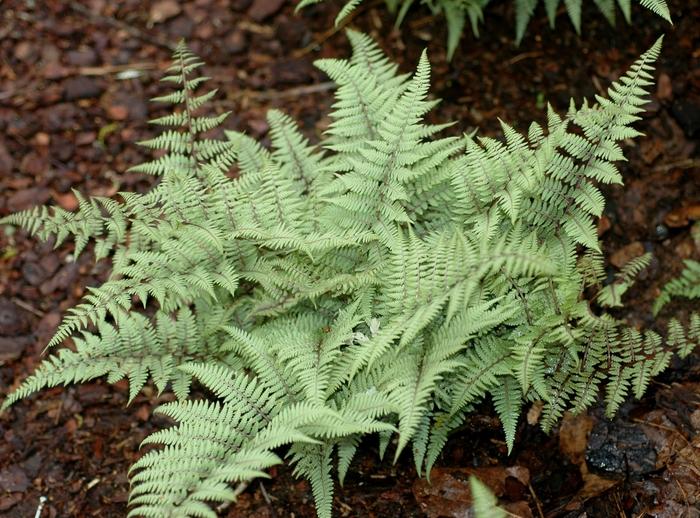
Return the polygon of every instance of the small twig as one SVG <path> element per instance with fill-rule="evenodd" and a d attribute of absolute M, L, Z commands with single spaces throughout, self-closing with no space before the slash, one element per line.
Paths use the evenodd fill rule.
<path fill-rule="evenodd" d="M 237 92 L 232 99 L 225 100 L 213 103 L 225 107 L 244 99 L 250 99 L 262 101 L 285 98 L 290 98 L 319 93 L 334 89 L 337 85 L 333 82 L 324 82 L 315 84 L 296 87 L 285 90 L 268 90 L 264 91 L 250 90 L 241 90 Z"/>
<path fill-rule="evenodd" d="M 37 309 L 29 303 L 23 301 L 17 297 L 13 297 L 12 300 L 16 305 L 37 316 L 41 318 L 45 317 L 45 313 Z"/>
<path fill-rule="evenodd" d="M 700 160 L 687 159 L 665 164 L 661 164 L 653 168 L 653 172 L 665 172 L 675 168 L 682 169 L 691 169 L 696 167 L 700 167 Z"/>
<path fill-rule="evenodd" d="M 34 518 L 40 518 L 41 515 L 45 504 L 47 500 L 47 497 L 42 495 L 39 499 L 39 503 L 35 513 Z"/>
<path fill-rule="evenodd" d="M 272 503 L 271 499 L 264 486 L 262 482 L 259 483 L 261 491 L 261 492 L 266 503 L 269 507 L 271 511 L 273 518 L 277 518 L 277 513 Z"/>
<path fill-rule="evenodd" d="M 540 518 L 544 518 L 544 515 L 540 500 L 539 499 L 536 494 L 532 485 L 529 481 L 528 483 L 528 487 L 531 495 L 535 502 L 537 509 Z"/>
<path fill-rule="evenodd" d="M 506 66 L 511 66 L 517 63 L 526 59 L 535 58 L 544 54 L 540 51 L 530 51 L 532 52 L 527 52 L 519 54 L 508 60 L 505 63 Z"/>
<path fill-rule="evenodd" d="M 234 489 L 233 493 L 234 501 L 241 494 L 246 490 L 249 485 L 250 481 L 241 481 Z M 216 507 L 217 513 L 220 513 L 226 509 L 230 506 L 232 502 L 228 501 L 223 503 Z"/>
<path fill-rule="evenodd" d="M 129 32 L 131 35 L 148 43 L 165 48 L 172 51 L 176 49 L 176 45 L 156 36 L 152 36 L 134 26 L 114 18 L 98 14 L 76 2 L 71 2 L 70 7 L 72 10 L 87 17 L 94 22 L 100 22 Z"/>
<path fill-rule="evenodd" d="M 140 71 L 147 70 L 151 70 L 159 68 L 157 63 L 151 62 L 138 63 L 117 65 L 108 65 L 88 67 L 79 67 L 77 70 L 77 74 L 85 76 L 101 76 L 113 74 L 131 70 L 136 70 Z"/>

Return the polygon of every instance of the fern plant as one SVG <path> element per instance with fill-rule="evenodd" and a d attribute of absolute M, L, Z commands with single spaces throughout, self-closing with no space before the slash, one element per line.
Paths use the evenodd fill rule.
<path fill-rule="evenodd" d="M 334 470 L 342 483 L 363 437 L 377 436 L 382 457 L 391 446 L 394 459 L 410 446 L 418 472 L 429 474 L 449 436 L 478 402 L 490 397 L 501 419 L 509 450 L 514 447 L 522 406 L 534 401 L 544 402 L 543 429 L 550 430 L 566 408 L 583 412 L 603 389 L 610 415 L 630 393 L 641 397 L 652 376 L 666 368 L 674 352 L 686 356 L 700 339 L 700 317 L 695 315 L 686 327 L 672 319 L 667 338 L 630 327 L 605 312 L 605 305 L 614 307 L 648 257 L 635 260 L 607 287 L 595 222 L 605 203 L 597 184 L 623 182 L 614 162 L 624 159 L 618 142 L 640 135 L 631 125 L 639 118 L 661 40 L 595 103 L 572 104 L 564 116 L 549 108 L 546 127 L 533 123 L 525 136 L 503 123 L 504 139 L 437 135 L 450 124 L 430 125 L 422 120 L 438 101 L 429 98 L 430 66 L 424 53 L 413 75 L 403 74 L 366 35 L 348 31 L 354 54 L 347 60 L 320 60 L 315 64 L 337 83 L 331 124 L 319 148 L 310 145 L 290 118 L 275 110 L 269 114 L 271 150 L 242 133 L 227 131 L 225 141 L 206 137 L 227 116 L 200 114 L 215 92 L 195 93 L 207 78 L 197 74 L 202 63 L 181 43 L 165 79 L 176 90 L 155 100 L 176 105 L 171 114 L 153 121 L 169 128 L 159 136 L 141 143 L 166 154 L 133 170 L 160 176 L 160 182 L 146 194 L 120 193 L 120 199 L 82 199 L 74 214 L 58 208 L 37 208 L 6 217 L 1 223 L 20 225 L 41 238 L 74 236 L 77 253 L 93 240 L 97 257 L 111 257 L 112 275 L 69 312 L 48 347 L 72 338 L 75 345 L 50 356 L 4 403 L 4 408 L 42 388 L 106 376 L 109 383 L 128 377 L 132 400 L 150 376 L 159 391 L 172 390 L 177 399 L 156 410 L 178 423 L 147 438 L 144 444 L 158 444 L 131 467 L 130 516 L 216 516 L 208 504 L 236 498 L 229 484 L 260 476 L 285 453 L 297 474 L 309 479 L 320 518 L 331 516 Z M 189 398 L 191 380 L 206 388 L 208 398 Z"/>
<path fill-rule="evenodd" d="M 581 33 L 582 10 L 584 3 L 594 4 L 610 24 L 614 26 L 616 19 L 616 4 L 622 12 L 626 22 L 631 24 L 631 0 L 513 0 L 515 12 L 515 38 L 517 45 L 522 41 L 529 23 L 539 5 L 543 4 L 551 28 L 554 29 L 558 9 L 562 3 L 577 33 Z M 468 20 L 474 35 L 479 36 L 479 25 L 483 21 L 485 9 L 493 0 L 422 0 L 422 4 L 426 5 L 434 15 L 444 15 L 447 26 L 447 53 L 448 61 L 452 58 Z M 387 8 L 396 15 L 396 27 L 400 25 L 411 7 L 415 4 L 415 0 L 386 0 Z M 667 21 L 671 23 L 671 16 L 666 0 L 636 0 L 642 5 Z M 345 18 L 361 4 L 362 0 L 348 0 L 336 17 L 336 25 L 341 24 Z M 298 3 L 297 10 L 318 3 L 325 0 L 302 0 Z"/>
<path fill-rule="evenodd" d="M 671 299 L 675 297 L 693 298 L 700 298 L 700 262 L 692 260 L 684 260 L 685 267 L 682 271 L 680 276 L 670 281 L 662 288 L 661 293 L 654 303 L 653 311 L 657 315 L 665 305 L 669 303 Z"/>

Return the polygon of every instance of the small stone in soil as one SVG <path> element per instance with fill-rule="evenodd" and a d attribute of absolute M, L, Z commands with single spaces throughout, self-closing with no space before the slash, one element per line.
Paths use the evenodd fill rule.
<path fill-rule="evenodd" d="M 74 50 L 67 52 L 66 58 L 68 63 L 73 66 L 77 66 L 82 67 L 92 66 L 96 65 L 98 61 L 98 57 L 94 50 L 88 47 L 80 50 Z"/>
<path fill-rule="evenodd" d="M 69 78 L 64 83 L 64 97 L 66 101 L 72 101 L 81 99 L 98 97 L 104 90 L 101 84 L 95 79 L 89 77 L 79 76 L 81 77 Z"/>

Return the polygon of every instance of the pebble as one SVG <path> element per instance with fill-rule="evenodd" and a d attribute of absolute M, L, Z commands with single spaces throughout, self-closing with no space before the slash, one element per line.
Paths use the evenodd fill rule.
<path fill-rule="evenodd" d="M 98 57 L 95 51 L 89 47 L 81 50 L 73 50 L 66 53 L 66 58 L 69 65 L 83 67 L 93 66 L 98 63 Z"/>
<path fill-rule="evenodd" d="M 98 97 L 104 90 L 103 86 L 95 79 L 88 77 L 81 76 L 79 77 L 69 78 L 64 83 L 64 99 L 67 101 L 72 101 L 80 99 L 93 98 Z"/>

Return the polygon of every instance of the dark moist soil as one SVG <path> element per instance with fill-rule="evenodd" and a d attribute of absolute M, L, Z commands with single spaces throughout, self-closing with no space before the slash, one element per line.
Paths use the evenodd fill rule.
<path fill-rule="evenodd" d="M 0 15 L 0 216 L 46 202 L 73 210 L 78 202 L 71 188 L 90 195 L 111 195 L 120 190 L 144 190 L 151 180 L 125 171 L 146 157 L 133 142 L 154 135 L 146 120 L 161 113 L 146 100 L 165 91 L 157 81 L 168 62 L 171 44 L 183 37 L 207 63 L 213 85 L 220 88 L 216 109 L 233 111 L 225 125 L 266 141 L 265 111 L 274 106 L 296 118 L 305 134 L 316 142 L 327 124 L 331 93 L 328 79 L 311 65 L 316 58 L 349 56 L 345 36 L 331 27 L 338 5 L 319 5 L 296 17 L 292 4 L 283 0 L 234 0 L 87 2 L 5 0 Z M 629 294 L 624 315 L 636 324 L 663 329 L 669 313 L 686 317 L 692 305 L 675 301 L 656 323 L 649 308 L 661 285 L 680 271 L 683 258 L 700 258 L 700 244 L 690 230 L 700 211 L 700 1 L 673 0 L 673 28 L 637 6 L 634 27 L 610 28 L 593 10 L 585 10 L 583 36 L 577 37 L 562 11 L 557 33 L 550 31 L 540 11 L 519 49 L 512 44 L 512 2 L 493 2 L 479 40 L 466 33 L 451 64 L 444 59 L 445 23 L 419 8 L 413 10 L 398 33 L 381 2 L 367 2 L 352 20 L 352 25 L 373 35 L 406 72 L 412 70 L 425 46 L 433 64 L 432 94 L 445 100 L 430 116 L 431 121 L 458 121 L 452 131 L 498 135 L 498 117 L 526 132 L 530 120 L 545 121 L 545 101 L 564 112 L 571 96 L 578 102 L 600 93 L 664 32 L 667 38 L 657 71 L 658 87 L 639 127 L 647 136 L 623 145 L 630 161 L 622 165 L 626 186 L 607 189 L 609 201 L 600 229 L 612 267 L 649 250 L 655 255 L 639 286 Z M 579 418 L 569 417 L 548 437 L 537 429 L 538 408 L 531 408 L 519 428 L 515 451 L 508 457 L 498 421 L 488 403 L 477 409 L 446 447 L 428 483 L 418 477 L 407 454 L 395 466 L 378 460 L 376 441 L 365 441 L 344 486 L 335 493 L 335 513 L 344 517 L 469 517 L 468 475 L 475 473 L 489 484 L 513 515 L 527 517 L 700 517 L 700 365 L 695 356 L 678 362 L 652 386 L 642 401 L 627 403 L 614 421 L 606 420 L 598 408 Z M 0 516 L 33 517 L 42 495 L 48 498 L 41 516 L 123 516 L 126 512 L 128 466 L 139 456 L 138 445 L 147 434 L 168 424 L 151 413 L 160 400 L 148 389 L 127 407 L 127 385 L 98 383 L 46 390 L 0 415 Z M 72 244 L 53 247 L 0 228 L 0 386 L 3 396 L 38 365 L 43 349 L 65 310 L 75 304 L 88 286 L 101 283 L 109 272 L 105 263 L 94 265 L 88 253 L 71 262 Z M 269 480 L 253 481 L 236 504 L 219 510 L 222 517 L 314 517 L 309 484 L 294 479 L 287 467 L 277 467 Z"/>

